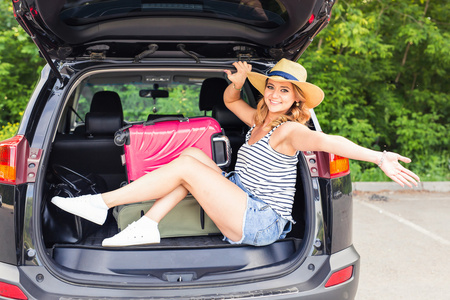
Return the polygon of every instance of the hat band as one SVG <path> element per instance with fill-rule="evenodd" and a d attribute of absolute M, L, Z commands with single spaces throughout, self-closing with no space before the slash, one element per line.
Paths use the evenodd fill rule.
<path fill-rule="evenodd" d="M 288 80 L 300 81 L 297 78 L 288 73 L 281 71 L 273 71 L 269 73 L 268 72 L 267 76 L 279 76 L 284 78 Z"/>

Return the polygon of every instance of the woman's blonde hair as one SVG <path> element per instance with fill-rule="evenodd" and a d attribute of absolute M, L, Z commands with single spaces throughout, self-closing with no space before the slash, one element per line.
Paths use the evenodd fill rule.
<path fill-rule="evenodd" d="M 270 130 L 282 123 L 288 121 L 298 122 L 299 123 L 304 124 L 310 119 L 311 115 L 308 107 L 306 107 L 303 94 L 300 88 L 292 83 L 294 90 L 300 100 L 298 107 L 296 102 L 294 102 L 288 111 L 284 114 L 269 124 Z M 262 97 L 257 105 L 257 109 L 255 115 L 255 126 L 263 125 L 264 121 L 267 116 L 268 112 L 268 108 L 263 98 Z"/>

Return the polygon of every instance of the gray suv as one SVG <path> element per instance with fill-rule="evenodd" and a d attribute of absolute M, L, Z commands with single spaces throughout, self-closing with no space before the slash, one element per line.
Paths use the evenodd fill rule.
<path fill-rule="evenodd" d="M 12 0 L 17 21 L 32 38 L 47 63 L 26 109 L 17 135 L 0 143 L 0 299 L 234 299 L 257 298 L 280 299 L 352 299 L 356 294 L 359 272 L 359 256 L 352 244 L 352 193 L 348 159 L 327 153 L 307 152 L 299 154 L 297 185 L 293 215 L 296 222 L 287 238 L 263 247 L 227 244 L 219 235 L 162 238 L 161 244 L 126 248 L 103 248 L 100 242 L 118 231 L 115 217 L 111 214 L 104 225 L 80 231 L 85 226 L 81 222 L 70 223 L 67 215 L 48 223 L 49 195 L 61 182 L 55 174 L 55 166 L 61 166 L 102 182 L 104 190 L 116 189 L 128 180 L 121 159 L 124 149 L 114 144 L 114 134 L 123 127 L 159 118 L 208 116 L 216 119 L 230 142 L 232 150 L 231 163 L 223 167 L 225 171 L 233 170 L 235 156 L 248 128 L 223 106 L 222 93 L 228 83 L 223 70 L 230 69 L 236 60 L 248 60 L 257 72 L 265 73 L 281 58 L 297 60 L 313 39 L 329 22 L 333 0 L 113 0 L 109 1 L 61 0 Z M 259 99 L 258 92 L 247 83 L 242 90 L 242 98 L 254 107 Z M 321 130 L 313 110 L 309 125 L 312 130 Z"/>

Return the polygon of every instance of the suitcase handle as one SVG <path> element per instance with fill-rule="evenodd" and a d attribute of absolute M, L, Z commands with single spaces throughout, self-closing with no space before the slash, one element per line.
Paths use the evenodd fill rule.
<path fill-rule="evenodd" d="M 217 163 L 217 166 L 220 167 L 226 167 L 230 165 L 231 161 L 232 150 L 230 142 L 227 136 L 223 135 L 219 135 L 221 136 L 214 136 L 213 139 L 213 143 L 217 142 L 221 142 L 225 143 L 226 154 L 226 158 L 225 162 L 221 163 Z"/>
<path fill-rule="evenodd" d="M 143 126 L 155 125 L 156 123 L 168 121 L 174 121 L 185 122 L 189 121 L 189 118 L 185 117 L 163 117 L 153 120 L 147 121 L 143 123 Z"/>

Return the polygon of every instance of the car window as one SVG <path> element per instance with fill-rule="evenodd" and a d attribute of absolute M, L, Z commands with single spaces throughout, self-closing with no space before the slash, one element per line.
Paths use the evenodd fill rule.
<path fill-rule="evenodd" d="M 170 83 L 171 84 L 161 85 L 134 83 L 126 83 L 124 84 L 86 84 L 82 89 L 76 107 L 76 111 L 78 115 L 83 116 L 89 112 L 91 101 L 95 93 L 101 91 L 112 91 L 117 93 L 121 99 L 124 115 L 124 120 L 128 122 L 145 121 L 150 114 L 176 115 L 181 114 L 187 117 L 199 116 L 206 114 L 199 109 L 199 97 L 201 84 Z M 168 91 L 168 98 L 148 98 L 140 96 L 140 91 L 147 90 L 156 90 Z M 206 113 L 211 116 L 211 111 Z"/>
<path fill-rule="evenodd" d="M 60 12 L 60 17 L 62 21 L 71 26 L 78 26 L 115 18 L 147 16 L 194 16 L 233 20 L 244 23 L 261 27 L 270 28 L 274 28 L 287 23 L 288 17 L 285 8 L 280 1 L 272 0 L 176 0 L 169 1 L 156 0 L 112 0 L 108 1 L 100 0 L 94 0 L 90 1 L 82 0 L 67 0 Z"/>

